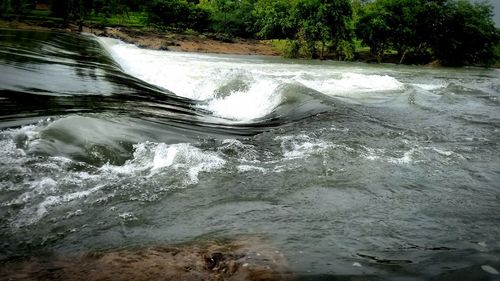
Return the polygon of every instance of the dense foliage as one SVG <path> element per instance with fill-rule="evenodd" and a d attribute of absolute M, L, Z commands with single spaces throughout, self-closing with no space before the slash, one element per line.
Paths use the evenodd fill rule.
<path fill-rule="evenodd" d="M 162 26 L 180 29 L 188 29 L 186 28 L 202 30 L 208 24 L 208 13 L 193 3 L 183 0 L 153 0 L 147 7 L 148 23 L 162 27 Z"/>
<path fill-rule="evenodd" d="M 285 39 L 289 40 L 290 54 L 292 56 L 298 53 L 301 47 L 305 55 L 312 57 L 323 57 L 325 52 L 325 48 L 338 45 L 343 41 L 348 41 L 352 39 L 351 32 L 349 24 L 352 20 L 352 10 L 350 0 L 297 0 L 293 1 L 279 0 L 275 1 L 271 0 L 265 0 L 261 1 L 257 1 L 255 12 L 257 16 L 256 27 L 258 37 L 268 39 Z"/>
<path fill-rule="evenodd" d="M 50 6 L 51 16 L 60 18 L 67 22 L 72 21 L 81 23 L 90 17 L 100 17 L 107 18 L 115 16 L 127 17 L 132 13 L 144 15 L 142 24 L 164 29 L 184 30 L 188 29 L 200 32 L 210 32 L 228 39 L 234 36 L 264 39 L 281 39 L 285 46 L 284 52 L 289 56 L 323 57 L 327 55 L 342 59 L 352 59 L 355 55 L 355 47 L 368 46 L 373 57 L 382 60 L 389 54 L 397 54 L 399 63 L 427 63 L 433 60 L 438 60 L 445 65 L 489 65 L 495 63 L 499 57 L 500 33 L 492 21 L 492 8 L 484 3 L 472 3 L 466 0 L 204 0 L 49 0 L 45 1 L 21 0 L 1 0 L 0 15 L 5 16 L 23 14 L 34 8 L 35 4 L 45 3 Z"/>
<path fill-rule="evenodd" d="M 256 19 L 254 11 L 255 7 L 255 1 L 251 0 L 241 0 L 237 1 L 225 0 L 201 0 L 198 5 L 203 9 L 209 13 L 210 21 L 207 27 L 209 30 L 218 33 L 226 33 L 237 36 L 246 37 L 252 37 L 255 33 L 255 23 Z"/>
<path fill-rule="evenodd" d="M 465 1 L 451 1 L 443 7 L 441 15 L 441 20 L 435 23 L 437 31 L 430 36 L 431 46 L 436 57 L 446 65 L 479 64 L 492 64 L 500 58 L 500 54 L 496 48 L 500 45 L 500 31 L 494 25 L 492 18 L 492 12 L 491 8 L 483 4 L 477 4 L 473 5 Z"/>
<path fill-rule="evenodd" d="M 499 43 L 500 34 L 492 20 L 492 8 L 484 3 L 477 3 L 473 4 L 464 0 L 378 0 L 369 4 L 361 11 L 357 26 L 357 35 L 370 47 L 373 54 L 379 58 L 389 49 L 397 51 L 401 58 L 399 62 L 404 62 L 407 55 L 418 62 L 434 58 L 439 60 L 446 65 L 479 64 L 493 64 L 498 58 L 498 54 L 495 50 L 495 46 Z"/>

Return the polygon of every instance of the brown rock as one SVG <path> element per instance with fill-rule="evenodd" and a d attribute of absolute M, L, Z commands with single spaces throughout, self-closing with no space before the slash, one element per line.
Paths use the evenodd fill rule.
<path fill-rule="evenodd" d="M 0 275 L 3 280 L 66 280 L 70 281 L 101 280 L 203 280 L 211 281 L 220 280 L 294 280 L 293 276 L 288 270 L 286 260 L 270 245 L 257 238 L 247 238 L 223 243 L 214 242 L 172 247 L 158 247 L 130 250 L 110 251 L 95 253 L 82 253 L 69 256 L 45 257 L 32 257 L 25 260 L 12 260 L 0 264 Z"/>

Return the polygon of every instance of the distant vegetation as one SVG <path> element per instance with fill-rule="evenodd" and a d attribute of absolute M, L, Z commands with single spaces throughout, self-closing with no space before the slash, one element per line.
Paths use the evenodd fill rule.
<path fill-rule="evenodd" d="M 98 25 L 148 26 L 163 30 L 178 31 L 192 30 L 198 32 L 215 34 L 220 38 L 230 40 L 233 36 L 271 40 L 281 48 L 286 56 L 315 58 L 334 57 L 341 60 L 353 60 L 363 52 L 378 61 L 385 61 L 387 56 L 397 57 L 398 63 L 420 64 L 438 60 L 444 65 L 456 66 L 465 65 L 493 65 L 500 57 L 500 30 L 496 28 L 492 19 L 492 8 L 484 3 L 471 3 L 465 0 L 263 0 L 57 0 L 49 1 L 1 0 L 0 15 L 5 18 L 43 18 L 68 23 Z M 43 15 L 43 6 L 49 9 Z"/>

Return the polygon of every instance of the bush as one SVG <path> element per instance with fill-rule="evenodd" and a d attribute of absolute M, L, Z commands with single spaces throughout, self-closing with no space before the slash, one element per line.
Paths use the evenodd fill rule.
<path fill-rule="evenodd" d="M 186 29 L 203 30 L 207 24 L 208 18 L 208 13 L 204 10 L 192 3 L 188 2 L 185 0 L 153 0 L 148 7 L 148 23 L 152 25 L 156 25 L 169 27 L 177 29 Z"/>
<path fill-rule="evenodd" d="M 466 1 L 451 1 L 448 5 L 443 8 L 443 20 L 437 24 L 439 31 L 432 36 L 432 45 L 436 58 L 440 60 L 443 65 L 454 66 L 458 66 L 467 64 L 492 66 L 499 58 L 497 50 L 500 39 L 500 31 L 496 28 L 492 18 L 492 7 L 483 3 L 472 4 Z"/>
<path fill-rule="evenodd" d="M 283 50 L 283 56 L 287 58 L 298 58 L 300 55 L 301 44 L 296 40 L 287 40 L 285 46 Z"/>
<path fill-rule="evenodd" d="M 336 51 L 339 60 L 350 61 L 354 59 L 355 50 L 355 46 L 354 43 L 346 40 L 341 40 L 336 46 Z"/>
<path fill-rule="evenodd" d="M 357 26 L 357 34 L 371 49 L 372 53 L 380 59 L 384 52 L 392 49 L 397 51 L 400 57 L 400 62 L 412 63 L 420 59 L 419 63 L 426 63 L 435 59 L 440 60 L 443 65 L 456 66 L 469 64 L 480 65 L 492 65 L 496 60 L 495 47 L 500 39 L 500 32 L 495 26 L 492 19 L 492 7 L 483 3 L 473 4 L 465 0 L 377 0 L 364 7 L 360 12 L 360 16 Z"/>
<path fill-rule="evenodd" d="M 209 30 L 215 33 L 222 34 L 229 34 L 234 36 L 247 37 L 253 37 L 255 33 L 255 22 L 256 20 L 254 10 L 254 0 L 241 0 L 237 1 L 227 0 L 205 0 L 200 2 L 199 6 L 208 12 L 209 16 Z"/>

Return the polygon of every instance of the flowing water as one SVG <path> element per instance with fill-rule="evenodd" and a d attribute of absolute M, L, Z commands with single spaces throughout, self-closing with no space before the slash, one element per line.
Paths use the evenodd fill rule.
<path fill-rule="evenodd" d="M 0 260 L 8 260 L 12 257 L 118 248 L 133 245 L 175 244 L 212 238 L 254 235 L 266 239 L 284 254 L 292 270 L 300 276 L 377 276 L 383 279 L 421 280 L 480 266 L 488 278 L 493 278 L 500 257 L 500 71 L 474 68 L 454 69 L 293 60 L 269 57 L 195 54 L 146 50 L 112 39 L 67 33 L 0 30 Z"/>

